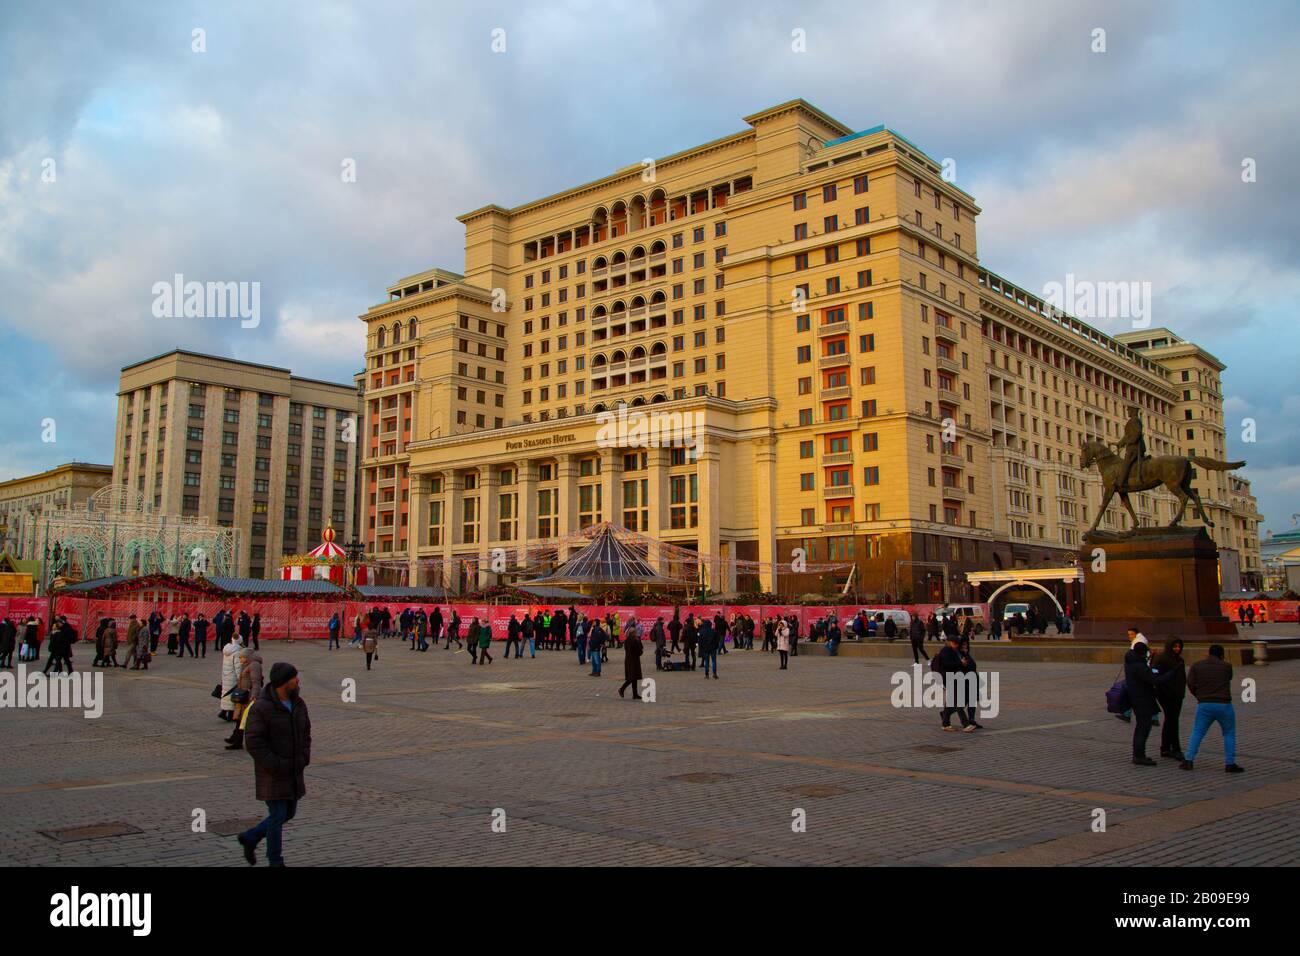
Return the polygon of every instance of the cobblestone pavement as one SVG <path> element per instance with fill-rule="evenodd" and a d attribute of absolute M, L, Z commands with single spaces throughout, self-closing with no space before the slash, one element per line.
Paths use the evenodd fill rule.
<path fill-rule="evenodd" d="M 1128 762 L 1130 727 L 1105 714 L 1102 695 L 1116 675 L 1112 666 L 999 663 L 1001 713 L 977 734 L 941 733 L 936 712 L 890 706 L 891 676 L 910 661 L 891 661 L 799 656 L 784 673 L 767 653 L 734 651 L 722 657 L 720 681 L 691 672 L 658 674 L 654 704 L 618 699 L 622 652 L 612 653 L 603 679 L 590 678 L 569 653 L 539 651 L 535 659 L 503 660 L 471 669 L 467 653 L 437 649 L 421 654 L 389 639 L 370 673 L 357 649 L 329 650 L 317 642 L 264 643 L 265 667 L 284 658 L 298 665 L 313 718 L 314 757 L 297 817 L 286 829 L 286 858 L 293 865 L 555 864 L 732 865 L 849 864 L 1015 865 L 1296 864 L 1300 859 L 1300 773 L 1293 726 L 1300 694 L 1300 661 L 1236 670 L 1257 682 L 1258 703 L 1238 703 L 1240 776 L 1223 774 L 1222 737 L 1214 729 L 1190 774 L 1166 759 L 1150 769 Z M 212 690 L 220 659 L 178 660 L 163 655 L 148 672 L 106 672 L 104 715 L 94 721 L 68 710 L 0 709 L 3 757 L 0 761 L 0 864 L 243 865 L 231 833 L 260 817 L 248 754 L 224 751 Z M 124 823 L 141 831 L 74 841 L 46 835 L 64 827 Z M 341 701 L 343 679 L 356 679 L 357 701 Z M 1096 808 L 1106 811 L 1106 832 L 1092 832 Z M 206 833 L 191 829 L 198 808 L 206 814 Z M 504 811 L 505 832 L 492 829 L 496 810 Z M 1193 700 L 1182 717 L 1186 746 Z"/>

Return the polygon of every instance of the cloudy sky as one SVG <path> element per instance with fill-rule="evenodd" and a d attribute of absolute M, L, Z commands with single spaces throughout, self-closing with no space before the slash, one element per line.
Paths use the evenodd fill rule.
<path fill-rule="evenodd" d="M 1066 277 L 1151 282 L 1154 320 L 1200 343 L 1224 361 L 1229 457 L 1245 458 L 1269 528 L 1285 530 L 1300 507 L 1300 244 L 1295 184 L 1300 155 L 1300 7 L 1293 3 L 763 2 L 338 3 L 326 2 L 4 2 L 0 13 L 0 480 L 74 460 L 110 461 L 116 380 L 122 364 L 181 347 L 289 367 L 299 374 L 348 382 L 362 362 L 362 313 L 394 279 L 435 265 L 460 270 L 464 235 L 454 216 L 489 202 L 509 206 L 743 129 L 742 115 L 800 96 L 857 130 L 885 123 L 937 158 L 956 160 L 957 182 L 980 202 L 979 251 L 987 267 L 1032 290 Z M 262 323 L 250 329 L 235 320 L 154 318 L 152 285 L 177 273 L 193 279 L 260 281 Z M 1242 442 L 1243 418 L 1257 422 L 1257 441 Z M 41 441 L 44 419 L 56 420 L 56 441 Z M 794 30 L 806 31 L 806 53 L 791 50 Z M 493 30 L 504 29 L 505 52 L 492 52 Z M 1242 182 L 1244 159 L 1254 160 L 1256 182 Z M 1105 29 L 1105 53 L 1091 51 L 1097 29 Z M 342 163 L 355 163 L 356 182 L 343 182 Z"/>

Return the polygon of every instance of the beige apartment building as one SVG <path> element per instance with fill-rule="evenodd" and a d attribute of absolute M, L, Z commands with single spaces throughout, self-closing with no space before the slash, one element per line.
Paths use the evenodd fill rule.
<path fill-rule="evenodd" d="M 39 559 L 46 545 L 40 539 L 41 518 L 53 512 L 84 503 L 99 489 L 110 483 L 113 469 L 111 465 L 79 462 L 73 461 L 41 473 L 0 482 L 0 552 L 7 551 L 19 559 L 30 560 Z"/>
<path fill-rule="evenodd" d="M 812 562 L 852 565 L 859 590 L 919 600 L 966 597 L 965 571 L 1064 563 L 1076 554 L 1099 501 L 1099 480 L 1078 468 L 1085 439 L 1117 440 L 1131 404 L 1142 408 L 1151 454 L 1192 449 L 1223 458 L 1221 362 L 1171 333 L 1111 337 L 987 270 L 978 259 L 976 201 L 943 177 L 940 164 L 889 128 L 854 131 L 798 99 L 746 117 L 743 131 L 508 210 L 493 204 L 465 214 L 466 258 L 463 274 L 435 268 L 399 281 L 361 318 L 367 324 L 360 529 L 368 550 L 379 559 L 403 559 L 421 583 L 437 558 L 446 584 L 469 586 L 455 559 L 479 559 L 502 547 L 522 566 L 539 549 L 595 522 L 611 521 L 689 550 L 754 564 L 709 563 L 712 589 L 803 591 L 825 586 L 817 577 L 784 572 L 797 547 Z M 1251 536 L 1229 519 L 1258 520 L 1233 475 L 1198 478 L 1221 547 L 1248 568 Z M 611 411 L 688 424 L 694 444 L 683 448 L 611 431 Z M 1171 501 L 1153 493 L 1134 503 L 1148 520 L 1169 520 Z M 1104 526 L 1123 527 L 1116 507 Z"/>
<path fill-rule="evenodd" d="M 346 541 L 355 533 L 357 387 L 294 376 L 286 369 L 178 350 L 122 368 L 112 478 L 145 495 L 157 513 L 203 517 L 240 531 L 234 573 L 255 578 L 278 576 L 280 557 L 304 553 L 319 544 L 325 523 L 329 521 Z"/>

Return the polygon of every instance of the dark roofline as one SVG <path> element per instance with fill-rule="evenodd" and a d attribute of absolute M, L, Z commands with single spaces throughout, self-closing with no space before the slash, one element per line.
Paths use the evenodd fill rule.
<path fill-rule="evenodd" d="M 232 363 L 292 374 L 290 369 L 254 362 L 244 361 L 227 357 L 177 348 L 152 357 L 121 367 L 122 372 L 174 355 L 184 355 L 192 357 Z"/>
<path fill-rule="evenodd" d="M 311 378 L 297 375 L 287 368 L 206 353 L 177 348 L 122 367 L 120 371 L 124 373 L 129 370 L 175 355 L 180 355 L 285 373 L 292 380 L 325 385 L 355 392 L 355 385 Z"/>

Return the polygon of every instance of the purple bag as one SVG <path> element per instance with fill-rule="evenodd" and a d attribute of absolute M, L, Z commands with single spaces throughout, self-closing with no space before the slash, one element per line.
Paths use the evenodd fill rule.
<path fill-rule="evenodd" d="M 1125 679 L 1121 675 L 1105 693 L 1107 712 L 1113 714 L 1123 714 L 1131 709 L 1131 705 Z M 1120 675 L 1124 674 L 1121 667 Z"/>

